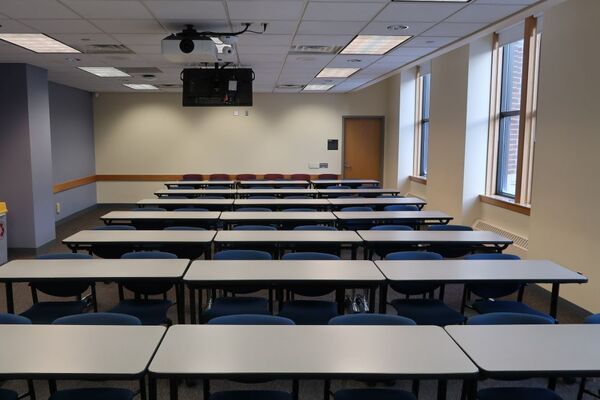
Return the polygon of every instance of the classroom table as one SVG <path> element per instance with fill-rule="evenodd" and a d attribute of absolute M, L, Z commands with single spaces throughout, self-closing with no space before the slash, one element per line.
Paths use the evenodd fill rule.
<path fill-rule="evenodd" d="M 276 199 L 236 199 L 234 203 L 234 208 L 249 207 L 265 207 L 280 210 L 288 208 L 303 208 L 326 209 L 330 204 L 327 199 L 317 199 L 313 198 L 295 199 L 278 198 Z"/>
<path fill-rule="evenodd" d="M 192 319 L 195 323 L 196 297 L 196 289 L 225 289 L 234 287 L 260 287 L 266 289 L 290 289 L 309 285 L 330 288 L 336 291 L 336 298 L 339 313 L 344 314 L 344 289 L 369 288 L 371 295 L 370 304 L 375 304 L 375 292 L 385 281 L 384 276 L 372 261 L 356 260 L 272 260 L 268 261 L 260 260 L 214 260 L 208 261 L 201 260 L 193 262 L 183 278 L 189 289 Z M 202 306 L 201 301 L 197 310 Z"/>
<path fill-rule="evenodd" d="M 212 241 L 215 236 L 216 232 L 211 230 L 181 231 L 159 230 L 133 230 L 129 231 L 93 230 L 82 230 L 64 239 L 62 242 L 74 252 L 80 249 L 90 250 L 92 245 L 131 245 L 134 249 L 142 248 L 147 249 L 153 246 L 168 245 L 179 245 L 200 246 L 208 250 L 211 246 Z M 210 257 L 210 251 L 205 251 L 205 257 Z"/>
<path fill-rule="evenodd" d="M 587 277 L 547 260 L 461 260 L 451 260 L 431 261 L 427 260 L 415 261 L 394 261 L 378 260 L 374 262 L 390 282 L 429 282 L 470 284 L 475 283 L 491 283 L 510 282 L 533 283 L 539 284 L 544 283 L 552 284 L 552 290 L 550 310 L 550 315 L 556 318 L 560 284 L 575 283 L 584 283 L 588 281 Z M 380 295 L 385 297 L 385 292 Z"/>
<path fill-rule="evenodd" d="M 265 196 L 274 196 L 278 197 L 295 196 L 300 196 L 316 197 L 318 193 L 316 189 L 273 189 L 263 188 L 261 189 L 238 189 L 237 192 L 239 198 L 241 198 L 260 195 Z"/>
<path fill-rule="evenodd" d="M 394 224 L 396 220 L 402 220 L 401 224 L 412 225 L 448 224 L 453 217 L 443 212 L 437 211 L 334 211 L 333 213 L 342 223 L 345 221 L 363 221 L 367 222 L 371 221 L 375 224 Z"/>
<path fill-rule="evenodd" d="M 99 282 L 115 281 L 119 283 L 130 281 L 155 281 L 170 282 L 175 285 L 179 323 L 185 323 L 184 302 L 182 279 L 191 260 L 181 259 L 164 259 L 158 260 L 146 259 L 142 260 L 126 259 L 82 259 L 50 260 L 24 259 L 11 261 L 0 268 L 0 282 L 5 283 L 6 291 L 7 311 L 14 314 L 14 305 L 12 284 L 18 282 L 35 282 L 42 281 L 46 282 L 56 280 L 57 282 L 72 281 Z M 92 294 L 95 303 L 96 297 L 95 290 L 92 286 Z M 119 293 L 121 298 L 123 293 Z"/>
<path fill-rule="evenodd" d="M 182 181 L 170 181 L 163 183 L 167 188 L 171 188 L 181 186 L 190 186 L 196 188 L 204 188 L 212 186 L 225 186 L 229 187 L 233 189 L 235 186 L 236 181 L 232 180 L 217 180 L 213 181 L 207 180 L 195 181 L 186 181 L 180 180 Z"/>
<path fill-rule="evenodd" d="M 321 188 L 329 186 L 341 185 L 353 187 L 357 187 L 363 185 L 380 185 L 380 181 L 371 179 L 337 179 L 333 180 L 325 179 L 318 179 L 314 180 L 311 180 L 312 185 L 317 188 Z"/>
<path fill-rule="evenodd" d="M 221 211 L 131 211 L 112 211 L 100 217 L 106 225 L 128 223 L 134 225 L 141 222 L 158 222 L 167 225 L 185 225 L 191 223 L 194 225 L 200 224 L 209 225 L 215 225 L 221 215 Z"/>
<path fill-rule="evenodd" d="M 317 189 L 319 197 L 326 197 L 349 196 L 354 196 L 352 195 L 367 197 L 376 197 L 382 195 L 390 195 L 397 196 L 401 193 L 399 189 L 389 188 L 362 188 L 358 189 L 352 188 L 354 189 Z"/>
<path fill-rule="evenodd" d="M 221 248 L 239 246 L 272 246 L 277 250 L 291 249 L 295 246 L 314 246 L 316 247 L 330 245 L 337 246 L 350 245 L 352 253 L 352 259 L 356 259 L 357 247 L 362 244 L 362 240 L 356 232 L 350 231 L 301 231 L 291 230 L 269 231 L 237 231 L 230 230 L 226 231 L 218 231 L 214 239 L 215 251 L 219 251 Z"/>
<path fill-rule="evenodd" d="M 266 186 L 275 187 L 290 186 L 307 188 L 310 184 L 309 181 L 303 180 L 246 180 L 237 182 L 240 188 L 255 187 Z"/>
<path fill-rule="evenodd" d="M 485 231 L 388 231 L 366 230 L 356 231 L 364 241 L 367 248 L 378 245 L 387 245 L 396 244 L 404 246 L 409 245 L 417 245 L 421 246 L 434 245 L 484 246 L 498 252 L 505 250 L 513 241 L 493 232 Z"/>
<path fill-rule="evenodd" d="M 504 325 L 446 326 L 446 331 L 479 368 L 483 378 L 516 379 L 538 377 L 551 377 L 550 388 L 554 388 L 557 377 L 600 377 L 600 348 L 597 344 L 600 336 L 600 325 L 577 325 L 557 324 L 555 325 Z M 476 399 L 477 381 L 473 379 L 469 399 Z"/>
<path fill-rule="evenodd" d="M 446 398 L 446 383 L 448 379 L 474 380 L 478 372 L 477 368 L 441 328 L 430 326 L 333 326 L 323 325 L 285 326 L 177 325 L 170 328 L 149 367 L 150 399 L 156 400 L 156 384 L 158 379 L 170 379 L 171 399 L 177 399 L 177 383 L 179 379 L 188 378 L 204 379 L 204 399 L 209 398 L 210 388 L 208 384 L 210 379 L 376 379 L 384 380 L 405 379 L 438 379 L 438 399 Z M 326 384 L 325 391 L 327 399 L 329 388 Z"/>
<path fill-rule="evenodd" d="M 154 192 L 155 195 L 160 198 L 170 196 L 184 196 L 194 198 L 200 198 L 204 196 L 221 196 L 229 198 L 235 197 L 237 190 L 235 189 L 162 189 Z"/>
<path fill-rule="evenodd" d="M 239 224 L 276 224 L 281 227 L 286 225 L 327 224 L 333 225 L 337 221 L 336 217 L 333 213 L 325 211 L 316 211 L 312 212 L 304 211 L 258 211 L 254 212 L 250 211 L 234 211 L 232 212 L 223 212 L 220 217 L 220 220 L 227 224 L 229 228 L 234 225 Z"/>
<path fill-rule="evenodd" d="M 157 199 L 143 199 L 137 202 L 136 205 L 141 208 L 148 206 L 161 207 L 167 209 L 171 209 L 191 207 L 205 208 L 211 210 L 215 210 L 219 211 L 232 209 L 234 203 L 234 199 L 208 199 L 204 198 L 186 199 L 179 199 L 159 198 Z"/>
<path fill-rule="evenodd" d="M 51 394 L 56 391 L 56 380 L 139 380 L 141 399 L 146 397 L 146 388 L 145 377 L 148 366 L 167 328 L 160 326 L 128 326 L 42 325 L 0 325 L 0 364 L 0 380 L 13 379 L 31 379 L 50 380 Z"/>
<path fill-rule="evenodd" d="M 385 197 L 369 198 L 358 197 L 354 198 L 330 198 L 326 200 L 331 204 L 333 209 L 340 209 L 344 207 L 357 206 L 369 206 L 382 208 L 386 206 L 397 205 L 415 205 L 420 211 L 427 204 L 424 200 L 416 198 L 406 197 Z"/>

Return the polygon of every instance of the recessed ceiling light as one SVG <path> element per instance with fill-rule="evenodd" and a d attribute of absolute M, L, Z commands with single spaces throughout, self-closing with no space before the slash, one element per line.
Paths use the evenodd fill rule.
<path fill-rule="evenodd" d="M 310 84 L 306 86 L 305 85 L 304 91 L 326 91 L 330 89 L 335 85 L 331 84 Z"/>
<path fill-rule="evenodd" d="M 410 36 L 391 36 L 369 35 L 357 35 L 341 52 L 341 54 L 356 54 L 379 55 L 383 55 L 412 37 Z"/>
<path fill-rule="evenodd" d="M 68 57 L 64 59 L 67 61 L 72 62 L 78 62 L 82 60 L 80 58 Z"/>
<path fill-rule="evenodd" d="M 405 30 L 409 28 L 410 27 L 406 25 L 394 24 L 393 25 L 389 25 L 387 26 L 387 30 L 396 31 Z"/>
<path fill-rule="evenodd" d="M 125 84 L 123 85 L 127 87 L 136 90 L 158 90 L 158 87 L 155 86 L 150 84 Z"/>
<path fill-rule="evenodd" d="M 13 44 L 37 53 L 79 53 L 81 52 L 46 35 L 38 33 L 20 33 L 16 34 L 6 33 L 0 33 L 0 39 Z"/>
<path fill-rule="evenodd" d="M 346 62 L 351 63 L 358 63 L 362 62 L 362 59 L 354 58 L 350 59 L 347 59 Z"/>
<path fill-rule="evenodd" d="M 316 77 L 319 78 L 345 78 L 350 76 L 359 70 L 359 68 L 323 68 Z"/>
<path fill-rule="evenodd" d="M 132 76 L 116 68 L 112 67 L 77 67 L 80 69 L 87 72 L 100 77 L 129 77 Z"/>

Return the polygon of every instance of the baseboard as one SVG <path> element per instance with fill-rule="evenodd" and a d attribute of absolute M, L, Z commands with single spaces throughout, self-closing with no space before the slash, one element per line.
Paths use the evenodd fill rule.
<path fill-rule="evenodd" d="M 55 225 L 58 226 L 62 225 L 64 223 L 71 221 L 76 218 L 98 207 L 97 203 L 83 209 L 69 215 L 55 222 Z"/>

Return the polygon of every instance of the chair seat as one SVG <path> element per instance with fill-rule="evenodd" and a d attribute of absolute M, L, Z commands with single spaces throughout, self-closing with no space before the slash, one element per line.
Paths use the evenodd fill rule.
<path fill-rule="evenodd" d="M 335 392 L 334 397 L 335 400 L 416 400 L 416 397 L 412 393 L 398 389 L 346 389 Z"/>
<path fill-rule="evenodd" d="M 139 318 L 143 325 L 159 325 L 165 323 L 167 320 L 167 313 L 172 304 L 172 302 L 168 300 L 148 299 L 150 300 L 122 300 L 119 304 L 108 312 L 132 315 Z"/>
<path fill-rule="evenodd" d="M 256 297 L 221 297 L 214 300 L 211 308 L 202 312 L 201 319 L 206 322 L 213 318 L 223 316 L 241 314 L 252 314 L 269 315 L 270 313 L 267 299 Z"/>
<path fill-rule="evenodd" d="M 501 388 L 490 388 L 479 390 L 477 396 L 479 400 L 504 400 L 508 399 L 513 400 L 562 400 L 562 398 L 553 391 L 543 388 L 533 388 L 519 387 L 517 388 L 507 387 Z"/>
<path fill-rule="evenodd" d="M 330 319 L 338 315 L 336 302 L 316 300 L 296 300 L 284 303 L 280 312 L 279 316 L 285 317 L 291 319 L 298 325 L 327 325 Z"/>
<path fill-rule="evenodd" d="M 50 324 L 55 320 L 61 317 L 82 313 L 86 307 L 86 303 L 83 301 L 65 301 L 63 302 L 38 302 L 21 314 L 21 315 L 30 319 L 35 324 Z"/>
<path fill-rule="evenodd" d="M 460 313 L 451 308 L 440 300 L 432 299 L 395 299 L 391 304 L 397 310 L 398 315 L 412 319 L 419 325 L 432 325 L 441 326 L 461 324 L 465 322 L 465 317 Z"/>
<path fill-rule="evenodd" d="M 18 393 L 14 391 L 0 388 L 0 400 L 17 400 L 18 398 Z"/>
<path fill-rule="evenodd" d="M 473 303 L 473 307 L 478 313 L 483 314 L 502 312 L 518 313 L 525 314 L 536 315 L 545 317 L 549 317 L 549 315 L 542 312 L 536 310 L 523 303 L 515 301 L 502 301 L 478 300 Z"/>
<path fill-rule="evenodd" d="M 269 390 L 235 390 L 233 391 L 225 391 L 212 393 L 210 396 L 210 400 L 291 400 L 292 398 L 291 394 L 286 392 L 281 391 Z"/>
<path fill-rule="evenodd" d="M 135 393 L 130 390 L 117 388 L 83 388 L 79 389 L 73 389 L 59 390 L 49 397 L 49 400 L 130 400 L 135 397 Z"/>

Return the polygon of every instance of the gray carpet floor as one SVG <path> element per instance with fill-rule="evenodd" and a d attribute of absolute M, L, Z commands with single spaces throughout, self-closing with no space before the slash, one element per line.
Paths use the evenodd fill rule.
<path fill-rule="evenodd" d="M 39 254 L 62 252 L 69 251 L 61 242 L 62 239 L 80 230 L 101 225 L 100 216 L 108 211 L 132 209 L 132 206 L 122 205 L 101 205 L 87 210 L 58 224 L 56 228 L 57 239 L 39 250 Z M 212 392 L 227 389 L 261 389 L 274 388 L 288 391 L 292 388 L 290 381 L 279 381 L 256 385 L 247 385 L 226 381 L 215 381 L 210 384 Z M 115 284 L 97 283 L 98 302 L 100 311 L 109 309 L 118 303 L 118 292 Z M 533 284 L 526 289 L 525 302 L 536 309 L 549 310 L 549 292 Z M 587 314 L 585 311 L 561 299 L 559 306 L 558 320 L 562 323 L 580 323 Z M 321 381 L 306 380 L 300 382 L 300 400 L 319 400 L 323 398 L 323 386 Z M 16 312 L 23 312 L 32 304 L 31 293 L 26 284 L 17 284 L 14 288 L 14 296 Z M 103 382 L 59 381 L 58 388 L 111 386 L 136 388 L 138 384 L 126 382 Z M 189 382 L 179 385 L 179 398 L 183 400 L 202 399 L 202 387 L 200 383 Z M 505 386 L 545 386 L 548 382 L 542 378 L 515 382 L 489 381 L 480 382 L 480 387 Z M 450 284 L 446 289 L 445 300 L 449 304 L 459 310 L 462 291 L 462 287 Z M 556 391 L 565 399 L 576 399 L 578 383 L 566 383 L 560 380 Z M 420 389 L 419 399 L 436 399 L 436 383 L 432 381 L 422 381 Z M 450 381 L 448 387 L 448 399 L 460 399 L 461 382 Z M 38 400 L 48 398 L 48 384 L 43 381 L 35 381 L 35 387 Z M 333 381 L 332 390 L 353 387 L 366 387 L 363 383 L 348 381 Z M 1 383 L 2 387 L 15 389 L 21 393 L 26 393 L 26 385 L 20 381 L 8 381 Z M 10 259 L 35 257 L 35 252 L 11 250 L 8 255 Z M 169 399 L 168 383 L 160 381 L 158 389 L 159 399 Z M 6 310 L 4 287 L 0 285 L 0 310 Z M 410 390 L 411 382 L 397 381 L 393 386 Z M 591 380 L 588 384 L 588 388 L 598 388 L 600 384 Z M 170 313 L 170 318 L 176 322 L 174 307 Z M 390 387 L 385 384 L 378 384 L 377 387 Z M 394 299 L 394 293 L 389 293 L 390 299 Z M 393 313 L 392 309 L 388 307 L 388 313 Z M 344 258 L 349 258 L 349 254 L 344 254 Z M 9 360 L 0 360 L 0 362 L 9 362 Z M 40 300 L 46 299 L 42 294 Z"/>

